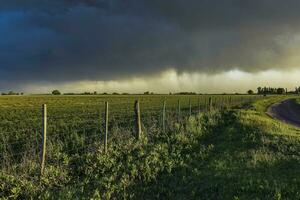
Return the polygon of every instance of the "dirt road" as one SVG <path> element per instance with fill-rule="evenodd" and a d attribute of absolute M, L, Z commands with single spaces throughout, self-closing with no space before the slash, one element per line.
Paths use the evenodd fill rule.
<path fill-rule="evenodd" d="M 295 126 L 300 128 L 300 105 L 296 103 L 296 100 L 294 99 L 289 99 L 272 105 L 268 108 L 267 113 L 269 115 L 274 118 L 284 122 Z"/>

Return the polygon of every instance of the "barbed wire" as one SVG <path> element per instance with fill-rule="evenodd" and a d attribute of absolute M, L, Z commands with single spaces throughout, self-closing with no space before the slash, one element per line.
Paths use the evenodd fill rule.
<path fill-rule="evenodd" d="M 191 99 L 191 102 L 197 102 L 198 100 L 203 103 L 204 101 L 209 99 L 211 97 L 215 101 L 231 101 L 238 100 L 243 102 L 249 100 L 253 100 L 258 99 L 263 97 L 259 96 L 255 96 L 241 95 L 237 96 L 223 95 L 210 95 L 206 96 L 202 95 L 197 95 L 199 99 L 195 99 L 195 97 L 191 97 L 189 96 L 183 97 L 179 95 L 177 100 L 174 99 L 174 96 L 166 97 L 165 100 L 174 102 L 180 100 L 182 102 L 187 102 Z M 104 105 L 106 101 L 110 103 L 108 104 L 115 105 L 128 105 L 132 104 L 132 106 L 133 106 L 136 99 L 139 99 L 140 103 L 143 104 L 148 104 L 149 102 L 148 100 L 144 100 L 148 96 L 146 96 L 142 98 L 136 97 L 131 101 L 129 102 L 126 98 L 126 102 L 119 101 L 115 103 L 117 101 L 110 101 L 109 98 L 106 100 L 99 101 L 96 103 L 90 104 L 92 103 L 76 104 L 67 103 L 57 106 L 58 105 L 53 106 L 49 101 L 48 106 L 48 108 L 64 108 L 62 109 L 69 108 L 74 108 L 79 107 L 77 108 L 92 107 L 99 107 L 99 103 Z M 0 106 L 0 109 L 5 108 L 13 109 L 16 108 L 31 108 L 40 109 L 43 107 L 40 105 L 35 104 L 37 105 L 18 106 L 14 105 L 4 105 Z M 159 105 L 164 101 L 161 100 L 159 101 L 153 101 Z"/>
<path fill-rule="evenodd" d="M 24 109 L 22 108 L 29 109 L 34 109 L 32 108 L 37 109 L 41 109 L 42 107 L 37 105 L 35 106 L 21 106 L 9 105 L 5 106 L 1 105 L 0 108 L 1 109 L 18 109 L 20 108 Z"/>
<path fill-rule="evenodd" d="M 48 110 L 59 108 L 68 109 L 81 108 L 83 113 L 78 114 L 78 110 L 73 114 L 71 110 L 65 114 L 57 113 L 53 114 L 50 110 L 48 117 L 48 133 L 49 137 L 48 142 L 49 148 L 57 146 L 58 150 L 49 152 L 47 156 L 53 156 L 50 154 L 60 151 L 63 153 L 80 153 L 85 151 L 93 146 L 93 150 L 103 147 L 104 127 L 104 106 L 100 108 L 99 104 L 93 105 L 85 105 L 52 106 L 48 106 Z M 4 147 L 2 146 L 4 152 L 0 153 L 0 157 L 4 159 L 14 158 L 30 154 L 37 155 L 40 153 L 40 147 L 41 143 L 42 131 L 38 131 L 42 126 L 42 117 L 35 117 L 34 120 L 30 117 L 27 116 L 27 120 L 16 120 L 6 122 L 8 123 L 19 123 L 17 122 L 27 123 L 32 126 L 31 122 L 37 123 L 40 120 L 38 127 L 25 129 L 13 130 L 5 129 L 5 131 L 0 130 L 1 135 L 11 134 L 9 135 L 34 132 L 25 138 L 19 138 L 15 141 L 8 138 L 3 137 Z M 126 130 L 132 131 L 135 127 L 131 123 L 135 122 L 134 102 L 130 106 L 128 102 L 112 104 L 110 104 L 109 117 L 109 127 L 117 129 L 108 132 L 109 138 L 115 137 L 115 132 Z M 199 114 L 199 112 L 207 112 L 209 107 L 207 101 L 204 102 L 192 101 L 190 106 L 189 100 L 181 101 L 180 104 L 180 119 L 178 112 L 178 105 L 174 99 L 172 104 L 167 103 L 165 120 L 173 120 L 175 123 L 178 119 L 182 120 L 191 115 Z M 141 107 L 141 112 L 143 123 L 143 128 L 156 127 L 161 129 L 162 102 L 158 102 L 157 105 Z M 213 101 L 213 109 L 218 109 L 226 106 L 231 107 L 236 105 L 240 105 L 244 102 L 250 102 L 254 99 L 240 100 L 232 98 L 227 103 L 227 99 L 219 102 Z M 65 142 L 73 137 L 79 137 L 79 141 L 73 141 Z M 19 151 L 13 149 L 14 146 L 21 146 L 20 150 L 26 148 L 28 149 Z M 65 124 L 60 125 L 55 122 L 58 120 L 64 120 Z M 90 107 L 93 111 L 88 113 L 84 110 Z M 166 124 L 170 130 L 172 122 Z M 127 108 L 121 108 L 120 105 L 127 105 Z M 150 103 L 141 101 L 141 105 L 148 103 Z M 56 140 L 61 140 L 61 142 L 56 144 Z M 99 107 L 95 110 L 96 105 Z M 89 119 L 94 117 L 97 119 Z M 29 107 L 32 108 L 39 108 L 37 107 Z M 93 134 L 88 134 L 92 132 Z M 63 148 L 68 148 L 67 150 Z"/>
<path fill-rule="evenodd" d="M 76 121 L 75 123 L 84 124 L 86 125 L 90 123 L 94 123 L 101 124 L 101 121 L 103 121 L 103 116 L 96 114 L 93 115 L 76 115 L 60 116 L 56 118 L 52 118 L 54 117 L 48 119 L 50 123 L 54 123 L 56 122 L 51 122 L 51 120 L 57 120 L 57 119 L 61 120 L 65 119 L 66 121 L 69 120 L 74 120 L 74 118 L 78 117 L 81 119 Z M 110 120 L 116 122 L 116 121 L 120 122 L 124 121 L 128 122 L 128 120 L 130 121 L 134 121 L 134 116 L 133 118 L 134 113 L 111 113 L 109 117 Z M 142 112 L 142 116 L 147 119 L 144 120 L 151 119 L 158 117 L 162 114 L 162 111 L 157 110 L 153 110 L 153 112 Z M 14 130 L 10 131 L 0 131 L 0 133 L 5 134 L 12 133 L 12 132 L 16 133 L 20 133 L 35 132 L 40 128 L 41 128 L 42 124 L 40 122 L 40 126 L 35 128 L 36 129 L 26 129 L 22 128 L 22 130 L 18 130 L 18 131 Z M 179 112 L 174 109 L 174 111 L 172 110 L 166 110 L 166 115 L 170 117 L 171 116 L 177 116 Z M 181 110 L 180 116 L 189 115 L 189 110 L 187 107 L 186 109 L 181 109 L 180 112 Z M 198 113 L 198 109 L 193 109 L 192 107 L 191 112 L 191 114 L 196 114 Z M 82 116 L 87 118 L 94 117 L 98 117 L 97 119 L 89 120 L 91 119 L 80 118 Z M 53 127 L 54 129 L 58 127 L 56 123 Z M 52 129 L 52 125 L 49 125 L 49 129 L 51 127 Z M 68 126 L 72 126 L 76 126 L 72 124 Z M 203 113 L 203 110 L 199 111 Z M 65 124 L 61 125 L 64 126 Z"/>
<path fill-rule="evenodd" d="M 33 142 L 27 139 L 29 138 L 24 138 L 24 141 L 12 141 L 14 142 L 9 141 L 5 141 L 5 145 L 13 146 L 14 145 L 25 145 L 29 143 L 27 142 Z M 35 138 L 31 138 L 34 140 L 35 140 Z"/>
<path fill-rule="evenodd" d="M 97 113 L 89 114 L 91 113 L 85 114 L 75 114 L 75 113 L 71 115 L 52 116 L 50 115 L 51 116 L 47 116 L 48 120 L 52 120 L 67 119 L 77 118 L 86 117 L 99 117 L 101 113 Z"/>

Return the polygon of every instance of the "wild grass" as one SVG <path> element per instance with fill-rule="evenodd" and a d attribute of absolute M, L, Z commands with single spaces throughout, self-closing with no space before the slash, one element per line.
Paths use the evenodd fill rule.
<path fill-rule="evenodd" d="M 121 137 L 117 134 L 112 136 L 108 154 L 103 154 L 103 149 L 95 143 L 92 149 L 70 155 L 60 150 L 53 154 L 61 164 L 48 163 L 45 176 L 40 180 L 28 179 L 16 176 L 11 176 L 4 173 L 0 174 L 0 195 L 4 198 L 17 198 L 21 199 L 36 198 L 61 199 L 300 199 L 300 133 L 299 129 L 284 124 L 268 117 L 265 113 L 266 107 L 271 104 L 289 97 L 280 97 L 274 96 L 254 103 L 244 109 L 230 109 L 218 110 L 208 113 L 202 113 L 184 120 L 180 123 L 173 122 L 166 133 L 154 127 L 140 141 L 136 141 L 129 134 Z M 33 162 L 30 170 L 33 175 L 38 168 Z M 76 145 L 81 141 L 80 136 Z"/>

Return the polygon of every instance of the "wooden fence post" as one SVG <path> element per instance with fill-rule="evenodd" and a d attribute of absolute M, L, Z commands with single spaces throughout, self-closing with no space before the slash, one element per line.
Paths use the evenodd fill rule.
<path fill-rule="evenodd" d="M 178 111 L 177 116 L 177 120 L 179 124 L 180 121 L 181 113 L 180 100 L 178 100 L 178 104 L 177 107 L 178 105 L 177 113 Z"/>
<path fill-rule="evenodd" d="M 108 143 L 108 129 L 109 117 L 108 102 L 105 102 L 105 131 L 104 146 L 104 152 L 107 153 Z"/>
<path fill-rule="evenodd" d="M 142 133 L 141 118 L 140 111 L 140 107 L 138 99 L 136 102 L 135 100 L 135 108 L 136 124 L 136 139 L 139 140 Z"/>
<path fill-rule="evenodd" d="M 200 99 L 198 97 L 198 115 L 201 111 L 201 108 Z"/>
<path fill-rule="evenodd" d="M 192 110 L 191 99 L 189 99 L 189 116 L 190 118 L 192 114 Z"/>
<path fill-rule="evenodd" d="M 166 130 L 166 126 L 165 122 L 166 118 L 166 101 L 163 102 L 162 118 L 162 122 L 163 132 L 167 131 Z"/>
<path fill-rule="evenodd" d="M 47 108 L 46 104 L 43 104 L 42 108 L 43 118 L 43 122 L 42 137 L 42 141 L 41 158 L 41 164 L 40 175 L 42 176 L 44 172 L 45 165 L 46 149 L 47 133 Z"/>

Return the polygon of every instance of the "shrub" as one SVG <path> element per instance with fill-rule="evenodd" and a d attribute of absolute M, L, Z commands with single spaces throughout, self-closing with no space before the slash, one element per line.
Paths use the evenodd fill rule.
<path fill-rule="evenodd" d="M 61 92 L 58 90 L 53 90 L 52 93 L 54 95 L 61 95 Z"/>
<path fill-rule="evenodd" d="M 246 92 L 250 95 L 254 94 L 253 90 L 248 90 L 248 92 Z"/>

